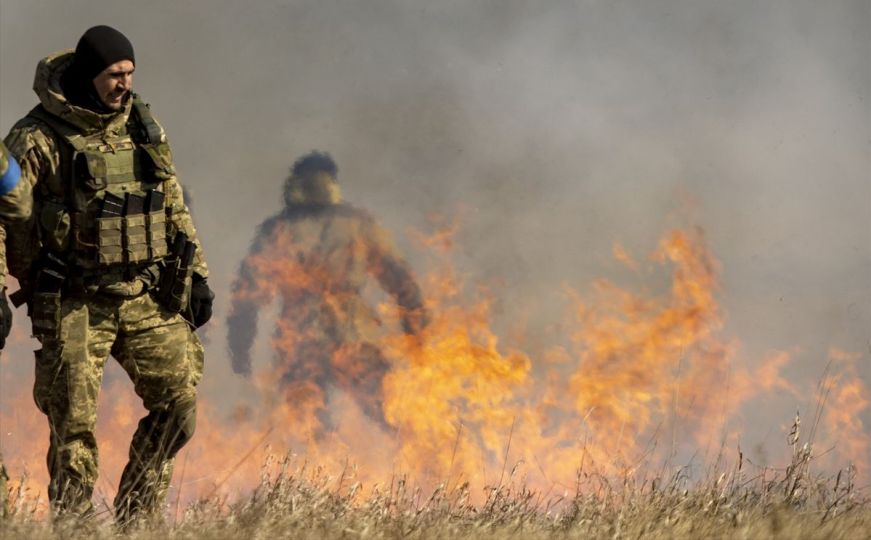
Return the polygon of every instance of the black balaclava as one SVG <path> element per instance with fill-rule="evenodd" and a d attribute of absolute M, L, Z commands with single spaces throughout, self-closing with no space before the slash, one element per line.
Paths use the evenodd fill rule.
<path fill-rule="evenodd" d="M 75 50 L 73 61 L 62 76 L 61 85 L 65 95 L 72 104 L 103 114 L 115 112 L 102 103 L 93 84 L 93 79 L 107 67 L 121 60 L 129 60 L 135 64 L 134 51 L 131 43 L 121 32 L 108 26 L 100 25 L 88 29 L 79 40 Z"/>

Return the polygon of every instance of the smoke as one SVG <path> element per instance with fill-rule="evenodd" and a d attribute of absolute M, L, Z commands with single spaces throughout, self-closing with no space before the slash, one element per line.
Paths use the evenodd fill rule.
<path fill-rule="evenodd" d="M 195 194 L 195 216 L 219 297 L 209 337 L 204 395 L 246 391 L 230 372 L 223 327 L 231 280 L 260 222 L 280 208 L 282 184 L 295 158 L 315 148 L 327 151 L 338 161 L 345 198 L 372 211 L 394 233 L 413 264 L 422 270 L 405 232 L 428 226 L 431 214 L 460 215 L 459 265 L 471 278 L 496 288 L 495 317 L 504 328 L 525 327 L 527 353 L 546 346 L 548 332 L 559 333 L 564 284 L 582 289 L 598 275 L 637 279 L 611 261 L 612 244 L 617 240 L 633 254 L 649 253 L 664 229 L 683 220 L 701 226 L 723 269 L 720 296 L 727 315 L 724 332 L 739 339 L 748 359 L 786 348 L 796 356 L 786 374 L 800 381 L 821 376 L 831 347 L 861 355 L 858 377 L 871 381 L 871 43 L 871 6 L 863 0 L 827 2 L 565 1 L 538 2 L 263 1 L 250 8 L 230 2 L 80 2 L 1 0 L 0 11 L 0 130 L 4 133 L 37 102 L 30 88 L 35 62 L 52 51 L 73 46 L 81 33 L 94 24 L 112 24 L 131 38 L 137 53 L 136 87 L 168 130 L 182 181 Z M 762 440 L 789 418 L 796 405 L 789 393 L 773 391 L 776 405 L 754 418 L 747 435 Z M 30 372 L 29 352 L 24 347 L 4 353 L 3 371 Z M 25 314 L 19 309 L 15 327 L 26 329 Z"/>

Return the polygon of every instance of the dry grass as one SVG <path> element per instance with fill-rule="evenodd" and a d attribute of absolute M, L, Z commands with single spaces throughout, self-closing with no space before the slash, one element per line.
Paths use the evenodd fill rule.
<path fill-rule="evenodd" d="M 111 538 L 120 536 L 138 539 L 235 538 L 478 538 L 773 538 L 866 539 L 871 531 L 871 500 L 854 485 L 855 472 L 850 467 L 832 476 L 815 476 L 810 473 L 812 459 L 809 447 L 794 445 L 793 460 L 785 470 L 753 469 L 739 455 L 735 466 L 699 481 L 691 481 L 683 470 L 671 476 L 640 479 L 637 475 L 612 478 L 590 473 L 579 472 L 574 495 L 556 497 L 528 490 L 510 474 L 504 484 L 486 489 L 481 503 L 474 505 L 468 485 L 440 486 L 428 492 L 413 488 L 405 478 L 395 478 L 391 484 L 364 494 L 361 484 L 353 483 L 352 469 L 335 478 L 284 458 L 277 466 L 266 464 L 259 486 L 246 498 L 233 503 L 221 498 L 202 500 L 181 511 L 177 519 L 148 525 L 119 536 L 108 516 L 83 523 L 50 524 L 35 518 L 25 493 L 12 493 L 8 514 L 0 526 L 2 539 L 83 538 Z"/>

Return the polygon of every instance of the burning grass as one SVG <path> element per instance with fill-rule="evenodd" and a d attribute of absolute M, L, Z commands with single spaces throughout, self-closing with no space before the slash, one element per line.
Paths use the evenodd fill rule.
<path fill-rule="evenodd" d="M 428 492 L 414 486 L 407 477 L 395 476 L 385 485 L 363 486 L 354 467 L 347 467 L 336 476 L 292 456 L 281 459 L 268 458 L 262 469 L 260 484 L 247 496 L 233 501 L 222 495 L 200 500 L 182 509 L 167 508 L 167 519 L 141 525 L 137 530 L 118 535 L 107 513 L 87 523 L 52 524 L 33 517 L 37 502 L 24 490 L 11 493 L 9 513 L 0 525 L 0 534 L 4 539 L 83 538 L 183 539 L 188 538 L 566 538 L 866 538 L 871 526 L 871 500 L 855 484 L 855 471 L 851 466 L 833 476 L 813 475 L 810 446 L 794 440 L 792 461 L 785 469 L 757 468 L 739 454 L 731 466 L 709 470 L 702 480 L 692 480 L 691 467 L 680 468 L 667 475 L 641 476 L 627 472 L 621 476 L 607 476 L 591 471 L 578 470 L 574 492 L 560 494 L 530 490 L 514 470 L 506 472 L 503 484 L 485 487 L 479 505 L 468 482 L 445 482 Z"/>
<path fill-rule="evenodd" d="M 279 318 L 274 366 L 255 372 L 250 382 L 262 402 L 227 416 L 205 396 L 200 400 L 197 436 L 180 455 L 165 521 L 132 533 L 133 538 L 426 538 L 461 537 L 484 538 L 697 538 L 701 537 L 866 538 L 871 527 L 871 505 L 866 492 L 870 438 L 862 419 L 871 399 L 857 368 L 862 356 L 833 349 L 819 384 L 786 379 L 782 371 L 793 355 L 780 351 L 763 358 L 746 358 L 737 339 L 722 336 L 725 315 L 716 300 L 718 264 L 699 229 L 673 230 L 664 235 L 640 279 L 668 275 L 655 293 L 638 292 L 604 279 L 594 282 L 590 294 L 569 293 L 570 316 L 561 339 L 539 358 L 507 347 L 492 325 L 490 298 L 472 293 L 448 258 L 453 228 L 420 242 L 436 255 L 422 283 L 433 320 L 421 337 L 386 331 L 377 344 L 392 361 L 381 388 L 383 423 L 371 422 L 353 396 L 333 396 L 304 380 L 287 385 L 282 377 L 294 363 L 307 360 L 282 353 L 297 335 Z M 2 538 L 107 537 L 114 535 L 108 505 L 92 524 L 52 527 L 45 520 L 43 451 L 35 436 L 45 421 L 33 410 L 26 384 L 10 385 L 0 415 L 11 442 L 3 452 L 14 477 L 22 470 L 34 471 L 35 478 L 12 481 L 11 513 L 0 529 Z M 810 429 L 802 430 L 799 418 L 782 428 L 790 446 L 753 452 L 755 464 L 741 453 L 742 433 L 775 393 L 811 413 Z M 99 413 L 103 464 L 120 470 L 135 417 L 134 397 L 110 383 L 103 393 L 108 413 Z M 284 289 L 288 299 L 316 283 L 282 267 L 267 285 Z M 645 267 L 616 246 L 615 258 L 636 273 Z M 399 312 L 382 305 L 385 328 L 398 328 Z M 307 461 L 270 457 L 295 448 Z M 102 475 L 101 493 L 110 501 L 114 482 Z M 339 376 L 357 373 L 334 357 Z"/>

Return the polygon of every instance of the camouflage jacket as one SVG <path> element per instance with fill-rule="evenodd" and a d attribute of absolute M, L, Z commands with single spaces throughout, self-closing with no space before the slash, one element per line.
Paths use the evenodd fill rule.
<path fill-rule="evenodd" d="M 40 218 L 41 209 L 49 199 L 62 200 L 74 181 L 66 176 L 72 168 L 61 162 L 65 154 L 60 147 L 68 143 L 59 136 L 54 129 L 31 112 L 13 126 L 5 141 L 6 146 L 20 164 L 21 178 L 15 189 L 0 199 L 0 223 L 6 231 L 6 243 L 0 245 L 0 269 L 5 272 L 4 263 L 8 262 L 10 273 L 17 277 L 29 272 L 46 226 Z M 61 76 L 72 60 L 73 51 L 67 50 L 46 57 L 38 64 L 33 88 L 40 100 L 42 111 L 61 120 L 83 136 L 119 137 L 126 134 L 133 101 L 129 99 L 124 109 L 108 114 L 100 114 L 71 104 L 64 95 L 60 82 Z M 184 203 L 182 189 L 174 173 L 163 182 L 165 204 L 170 210 L 170 223 L 178 230 L 184 231 L 195 243 L 194 272 L 204 277 L 208 276 L 207 265 L 188 209 Z"/>
<path fill-rule="evenodd" d="M 424 308 L 422 295 L 410 269 L 386 231 L 367 212 L 343 203 L 320 205 L 294 205 L 262 223 L 248 255 L 242 263 L 239 276 L 233 287 L 233 308 L 228 320 L 228 336 L 234 369 L 245 373 L 250 367 L 249 350 L 253 341 L 257 323 L 257 312 L 278 296 L 282 305 L 279 324 L 280 330 L 295 342 L 311 340 L 336 344 L 376 340 L 381 317 L 364 300 L 363 290 L 370 276 L 392 297 L 400 309 L 404 325 L 415 326 L 414 319 L 422 317 Z"/>
<path fill-rule="evenodd" d="M 3 218 L 0 222 L 0 254 L 4 253 L 3 249 L 6 241 L 6 227 L 3 223 L 10 223 L 23 220 L 30 217 L 32 209 L 30 185 L 26 182 L 21 182 L 21 176 L 19 167 L 13 156 L 9 154 L 5 144 L 0 140 L 0 192 L 0 214 Z M 5 276 L 7 272 L 5 256 L 0 256 L 0 291 L 5 285 Z"/>

